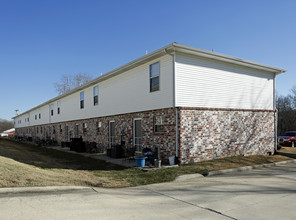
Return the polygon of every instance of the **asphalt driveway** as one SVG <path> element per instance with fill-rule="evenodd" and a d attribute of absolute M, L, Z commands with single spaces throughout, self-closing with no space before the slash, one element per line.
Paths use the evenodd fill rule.
<path fill-rule="evenodd" d="M 269 168 L 265 168 L 210 177 L 195 177 L 175 182 L 158 184 L 131 188 L 115 189 L 91 188 L 86 188 L 68 193 L 41 193 L 37 194 L 33 193 L 17 194 L 0 194 L 0 219 L 150 219 L 263 219 L 296 219 L 296 164 L 289 164 Z"/>

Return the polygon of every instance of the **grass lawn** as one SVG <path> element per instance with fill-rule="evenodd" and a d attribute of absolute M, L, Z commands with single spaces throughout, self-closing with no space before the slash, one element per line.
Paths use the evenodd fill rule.
<path fill-rule="evenodd" d="M 126 168 L 108 163 L 103 161 L 85 157 L 80 155 L 63 152 L 48 148 L 19 143 L 5 139 L 0 139 L 0 187 L 48 186 L 55 186 L 68 185 L 106 187 L 124 187 L 133 186 L 170 181 L 174 180 L 178 175 L 197 173 L 205 174 L 209 171 L 239 167 L 251 165 L 275 162 L 280 161 L 289 160 L 289 157 L 279 155 L 271 156 L 249 156 L 247 157 L 239 156 L 197 163 L 168 169 L 164 168 L 145 172 L 136 168 Z"/>

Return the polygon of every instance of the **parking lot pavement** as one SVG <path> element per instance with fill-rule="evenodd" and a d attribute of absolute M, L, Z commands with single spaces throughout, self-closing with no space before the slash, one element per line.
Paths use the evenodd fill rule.
<path fill-rule="evenodd" d="M 295 207 L 296 195 L 296 164 L 288 164 L 269 168 L 264 168 L 247 171 L 202 178 L 201 177 L 185 179 L 182 181 L 150 185 L 130 188 L 116 189 L 90 188 L 87 190 L 62 193 L 52 192 L 50 193 L 8 194 L 0 196 L 0 219 L 296 219 Z"/>

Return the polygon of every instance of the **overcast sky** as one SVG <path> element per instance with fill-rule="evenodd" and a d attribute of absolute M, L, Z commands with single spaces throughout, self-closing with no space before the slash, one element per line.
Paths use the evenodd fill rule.
<path fill-rule="evenodd" d="M 284 95 L 288 94 L 292 86 L 296 84 L 296 1 L 250 0 L 159 0 L 111 1 L 79 0 L 52 0 L 48 1 L 36 0 L 0 0 L 0 92 L 2 101 L 0 105 L 0 118 L 9 119 L 15 115 L 14 109 L 18 109 L 23 112 L 58 95 L 54 88 L 53 83 L 59 81 L 62 74 L 88 73 L 96 77 L 144 55 L 146 51 L 151 52 L 173 42 L 208 50 L 214 48 L 216 52 L 286 69 L 287 73 L 277 76 L 277 93 Z"/>

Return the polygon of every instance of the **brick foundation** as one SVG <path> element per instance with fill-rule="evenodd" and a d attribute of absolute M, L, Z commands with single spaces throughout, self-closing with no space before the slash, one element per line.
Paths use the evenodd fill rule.
<path fill-rule="evenodd" d="M 188 108 L 190 109 L 181 108 L 179 113 L 180 121 L 180 145 L 182 146 L 180 149 L 180 159 L 181 163 L 187 163 L 208 160 L 216 158 L 221 158 L 236 155 L 261 155 L 274 152 L 274 111 L 268 111 L 235 110 L 207 109 L 198 109 Z"/>
<path fill-rule="evenodd" d="M 66 126 L 68 126 L 69 134 L 68 138 L 77 137 L 82 137 L 84 141 L 95 142 L 102 148 L 105 150 L 109 147 L 109 122 L 114 120 L 115 126 L 115 144 L 120 144 L 121 140 L 125 142 L 127 147 L 133 146 L 133 120 L 137 118 L 142 118 L 142 148 L 148 147 L 159 146 L 161 159 L 165 162 L 167 162 L 169 156 L 176 155 L 175 144 L 176 146 L 176 129 L 175 108 L 170 108 L 168 109 L 164 109 L 126 114 L 96 118 L 81 120 L 49 124 L 16 129 L 16 136 L 30 137 L 42 139 L 51 138 L 55 139 L 59 143 L 63 141 L 67 141 L 66 134 Z M 154 124 L 154 116 L 164 116 L 164 133 L 155 133 L 153 128 Z M 97 126 L 98 121 L 102 124 L 99 132 Z M 86 132 L 83 131 L 83 123 L 87 124 Z M 76 125 L 78 125 L 78 135 L 76 135 Z M 121 136 L 122 131 L 127 135 Z M 60 125 L 62 129 L 60 132 Z M 53 132 L 54 128 L 56 132 Z"/>
<path fill-rule="evenodd" d="M 261 155 L 269 153 L 274 153 L 274 122 L 275 116 L 273 111 L 255 110 L 190 108 L 177 108 L 179 122 L 178 127 L 179 159 L 182 164 L 226 157 L 236 155 Z M 109 122 L 114 120 L 115 126 L 115 144 L 120 144 L 121 137 L 127 147 L 133 147 L 133 120 L 137 118 L 142 118 L 142 148 L 148 147 L 159 146 L 161 158 L 164 163 L 168 162 L 168 157 L 176 154 L 176 108 L 163 109 L 97 118 L 96 118 L 36 126 L 16 129 L 16 135 L 44 139 L 48 137 L 53 138 L 59 142 L 66 141 L 66 136 L 65 127 L 68 126 L 69 130 L 69 134 L 68 138 L 75 137 L 82 137 L 84 141 L 95 142 L 105 151 L 109 146 Z M 154 132 L 154 116 L 164 116 L 164 132 L 159 134 Z M 101 123 L 100 131 L 97 130 L 97 122 Z M 87 124 L 86 132 L 83 131 L 83 123 Z M 78 135 L 76 135 L 75 126 L 78 125 Z M 121 136 L 122 130 L 126 135 Z M 52 131 L 55 127 L 55 132 Z"/>

